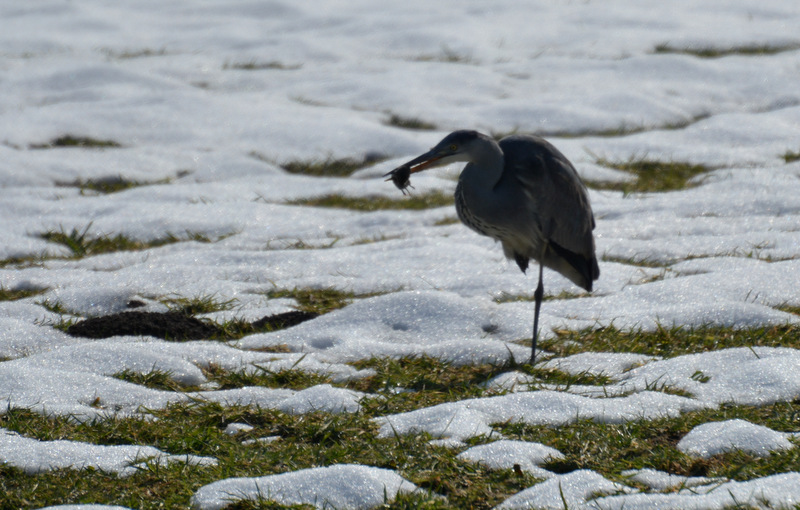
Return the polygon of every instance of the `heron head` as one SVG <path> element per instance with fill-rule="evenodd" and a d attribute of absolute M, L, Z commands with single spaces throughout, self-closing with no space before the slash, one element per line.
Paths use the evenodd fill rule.
<path fill-rule="evenodd" d="M 472 154 L 478 140 L 488 139 L 488 137 L 476 131 L 464 130 L 459 130 L 449 134 L 430 150 L 414 159 L 403 165 L 410 168 L 410 173 L 415 173 L 429 168 L 441 166 L 457 162 L 468 162 L 473 160 Z"/>

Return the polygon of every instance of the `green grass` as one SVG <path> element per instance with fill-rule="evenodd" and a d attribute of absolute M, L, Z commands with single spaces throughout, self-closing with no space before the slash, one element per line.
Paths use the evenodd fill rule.
<path fill-rule="evenodd" d="M 666 162 L 644 159 L 633 159 L 623 162 L 614 162 L 601 158 L 597 160 L 597 164 L 627 172 L 635 176 L 636 180 L 632 182 L 609 182 L 587 181 L 587 186 L 596 189 L 612 190 L 621 191 L 626 194 L 648 192 L 662 192 L 679 190 L 693 187 L 697 183 L 689 181 L 694 177 L 706 173 L 712 169 L 705 166 L 679 162 Z"/>
<path fill-rule="evenodd" d="M 297 161 L 287 162 L 280 166 L 289 173 L 315 176 L 338 177 L 343 177 L 348 176 L 357 170 L 366 166 L 366 162 L 348 158 L 339 159 L 329 158 L 325 160 Z"/>
<path fill-rule="evenodd" d="M 325 375 L 290 369 L 290 370 L 271 371 L 262 366 L 256 366 L 256 370 L 246 372 L 225 370 L 217 366 L 212 366 L 204 371 L 209 380 L 217 384 L 221 390 L 251 386 L 255 386 L 301 390 L 317 385 L 331 382 L 330 378 Z"/>
<path fill-rule="evenodd" d="M 691 55 L 702 58 L 719 58 L 732 55 L 749 56 L 757 56 L 772 55 L 784 52 L 800 49 L 800 45 L 796 44 L 779 45 L 769 44 L 751 44 L 739 46 L 734 46 L 726 48 L 708 47 L 674 47 L 667 43 L 655 46 L 654 53 L 675 53 Z"/>
<path fill-rule="evenodd" d="M 260 62 L 253 59 L 246 62 L 241 62 L 225 63 L 222 69 L 245 70 L 251 71 L 264 70 L 297 70 L 302 68 L 302 64 L 288 64 L 275 60 L 264 62 Z"/>
<path fill-rule="evenodd" d="M 12 267 L 19 268 L 23 268 L 36 266 L 42 264 L 48 257 L 42 254 L 37 255 L 15 256 L 0 260 L 0 268 Z"/>
<path fill-rule="evenodd" d="M 791 151 L 787 151 L 783 156 L 784 162 L 789 163 L 800 160 L 800 151 L 796 152 Z"/>
<path fill-rule="evenodd" d="M 47 417 L 22 409 L 7 409 L 0 418 L 1 427 L 41 440 L 67 439 L 98 444 L 138 444 L 154 446 L 170 453 L 212 456 L 219 460 L 217 467 L 150 466 L 123 480 L 94 470 L 60 470 L 31 476 L 8 466 L 0 467 L 0 493 L 4 494 L 4 508 L 36 508 L 47 505 L 84 502 L 115 504 L 145 510 L 160 508 L 188 509 L 191 496 L 201 486 L 223 478 L 262 476 L 339 463 L 355 463 L 396 470 L 403 477 L 446 498 L 434 499 L 425 494 L 402 496 L 384 508 L 489 509 L 536 482 L 536 478 L 509 470 L 490 470 L 455 458 L 461 450 L 430 446 L 426 435 L 378 438 L 375 417 L 485 395 L 482 384 L 513 366 L 457 366 L 422 356 L 398 359 L 370 359 L 356 363 L 357 368 L 372 368 L 376 375 L 339 385 L 377 395 L 362 402 L 362 411 L 349 414 L 313 413 L 295 416 L 272 410 L 194 401 L 151 411 L 156 420 L 129 418 L 80 423 L 65 417 Z M 508 438 L 539 442 L 560 450 L 566 457 L 544 467 L 563 473 L 582 468 L 592 469 L 613 480 L 625 481 L 621 473 L 627 469 L 654 468 L 682 475 L 719 476 L 742 480 L 800 469 L 800 448 L 758 458 L 737 451 L 702 460 L 682 454 L 675 445 L 691 428 L 706 422 L 740 418 L 781 431 L 795 431 L 800 413 L 800 400 L 758 407 L 728 405 L 669 418 L 613 424 L 585 420 L 556 427 L 508 422 L 495 424 L 495 429 Z M 742 345 L 781 345 L 800 348 L 800 330 L 788 327 L 741 331 L 719 328 L 661 330 L 653 333 L 624 333 L 608 328 L 597 332 L 569 333 L 548 347 L 567 342 L 560 354 L 592 349 L 671 355 Z M 330 381 L 323 376 L 292 370 L 246 374 L 226 371 L 212 365 L 204 373 L 222 388 L 257 386 L 300 389 Z M 160 390 L 190 391 L 174 383 L 166 372 L 136 373 L 125 371 L 115 377 Z M 606 379 L 588 374 L 567 375 L 554 370 L 533 371 L 544 382 L 567 387 L 573 384 L 606 384 Z M 247 423 L 255 428 L 232 437 L 222 433 L 229 423 Z M 254 446 L 243 445 L 242 440 L 277 435 L 279 440 Z M 229 508 L 284 508 L 268 502 L 247 502 Z M 472 445 L 488 441 L 480 437 L 469 440 Z"/>
<path fill-rule="evenodd" d="M 112 140 L 105 140 L 88 137 L 68 135 L 64 135 L 44 144 L 34 144 L 29 147 L 32 149 L 67 148 L 73 147 L 84 148 L 118 148 L 123 146 Z"/>
<path fill-rule="evenodd" d="M 436 130 L 436 125 L 417 118 L 404 117 L 393 113 L 389 118 L 386 123 L 388 125 L 405 129 L 416 130 Z"/>
<path fill-rule="evenodd" d="M 448 217 L 441 220 L 436 221 L 433 226 L 444 226 L 461 223 L 460 222 L 460 220 L 456 217 Z"/>
<path fill-rule="evenodd" d="M 535 300 L 533 293 L 517 295 L 513 294 L 504 293 L 493 299 L 497 303 L 504 303 L 522 301 L 529 301 L 531 302 Z M 553 295 L 544 294 L 543 301 L 554 300 L 576 299 L 590 296 L 590 293 L 573 293 L 566 291 L 561 291 L 560 293 Z"/>
<path fill-rule="evenodd" d="M 210 295 L 200 295 L 192 297 L 174 296 L 166 297 L 159 300 L 168 307 L 171 312 L 178 312 L 187 315 L 193 315 L 204 314 L 222 311 L 232 310 L 238 302 L 236 298 L 225 300 L 221 299 L 212 294 Z"/>
<path fill-rule="evenodd" d="M 117 51 L 109 49 L 102 50 L 109 59 L 125 60 L 132 59 L 162 56 L 167 55 L 166 49 L 162 48 L 157 50 L 146 48 L 147 49 L 135 50 Z"/>
<path fill-rule="evenodd" d="M 159 370 L 153 370 L 146 373 L 143 373 L 127 369 L 112 376 L 115 378 L 149 388 L 164 391 L 182 391 L 190 389 L 182 386 L 172 379 L 170 372 Z"/>
<path fill-rule="evenodd" d="M 287 202 L 292 205 L 314 206 L 319 207 L 341 208 L 362 211 L 391 210 L 398 210 L 402 209 L 417 210 L 453 205 L 455 200 L 452 195 L 436 191 L 432 191 L 422 194 L 411 193 L 407 198 L 400 197 L 396 199 L 381 197 L 347 197 L 340 195 L 328 195 L 294 200 Z"/>
<path fill-rule="evenodd" d="M 701 113 L 683 120 L 678 120 L 662 124 L 638 124 L 624 123 L 617 126 L 605 129 L 582 129 L 570 131 L 557 130 L 547 131 L 545 130 L 534 133 L 547 138 L 551 137 L 558 138 L 575 138 L 596 137 L 609 138 L 626 136 L 641 133 L 660 130 L 674 130 L 683 129 L 695 123 L 710 117 L 709 113 Z M 492 136 L 498 140 L 505 136 L 519 134 L 518 128 L 513 130 L 505 131 L 492 132 Z"/>
<path fill-rule="evenodd" d="M 14 301 L 42 294 L 48 290 L 45 288 L 35 288 L 13 289 L 8 289 L 0 285 L 0 301 Z"/>
<path fill-rule="evenodd" d="M 414 57 L 408 60 L 420 62 L 438 62 L 460 64 L 474 65 L 478 63 L 474 58 L 468 55 L 460 53 L 452 49 L 445 45 L 442 45 L 440 54 L 425 54 Z"/>
<path fill-rule="evenodd" d="M 782 311 L 796 315 L 800 315 L 800 306 L 793 306 L 784 304 L 777 307 L 776 308 L 781 311 Z"/>
<path fill-rule="evenodd" d="M 180 242 L 188 240 L 202 242 L 213 242 L 210 238 L 200 233 L 186 232 L 186 238 L 181 238 L 169 233 L 162 238 L 146 241 L 140 241 L 132 239 L 122 234 L 112 235 L 105 234 L 99 235 L 89 235 L 89 231 L 92 225 L 91 221 L 87 226 L 82 229 L 73 228 L 69 232 L 62 227 L 58 231 L 52 230 L 39 235 L 43 239 L 67 247 L 71 252 L 73 258 L 80 258 L 88 256 L 123 251 L 138 251 Z"/>
<path fill-rule="evenodd" d="M 722 454 L 706 460 L 685 455 L 676 448 L 677 442 L 693 428 L 706 422 L 736 419 L 742 419 L 781 431 L 794 431 L 800 406 L 797 402 L 758 407 L 724 405 L 718 409 L 686 413 L 676 418 L 665 418 L 649 421 L 636 421 L 623 424 L 608 424 L 585 420 L 556 428 L 521 424 L 510 424 L 501 428 L 501 432 L 510 438 L 541 442 L 557 449 L 566 456 L 566 460 L 554 461 L 543 467 L 562 472 L 578 469 L 592 469 L 604 474 L 609 478 L 624 481 L 621 472 L 631 469 L 651 468 L 679 475 L 721 477 L 744 480 L 797 469 L 800 465 L 800 448 L 761 458 L 740 452 Z"/>
<path fill-rule="evenodd" d="M 354 299 L 374 296 L 379 294 L 374 293 L 364 294 L 358 294 L 329 287 L 316 289 L 302 288 L 285 289 L 277 288 L 266 292 L 266 297 L 270 299 L 283 298 L 291 298 L 297 301 L 297 309 L 301 311 L 323 314 L 343 307 L 351 303 Z"/>
<path fill-rule="evenodd" d="M 602 261 L 609 262 L 615 262 L 628 265 L 632 265 L 640 267 L 655 268 L 661 268 L 666 265 L 662 262 L 634 256 L 630 258 L 617 257 L 608 255 L 602 255 Z"/>
<path fill-rule="evenodd" d="M 710 326 L 697 328 L 677 327 L 661 327 L 656 332 L 638 331 L 621 331 L 613 327 L 609 327 L 591 330 L 559 332 L 558 337 L 542 341 L 542 348 L 553 352 L 558 356 L 565 356 L 582 352 L 627 352 L 666 357 L 672 357 L 690 353 L 703 352 L 727 348 L 759 346 L 800 348 L 800 328 L 793 326 L 780 326 L 743 330 Z"/>
<path fill-rule="evenodd" d="M 139 181 L 127 179 L 121 176 L 112 176 L 98 179 L 77 180 L 73 182 L 58 184 L 62 186 L 75 187 L 80 189 L 81 193 L 96 193 L 107 194 L 114 193 L 137 187 L 170 183 L 171 179 L 163 179 L 155 181 Z"/>

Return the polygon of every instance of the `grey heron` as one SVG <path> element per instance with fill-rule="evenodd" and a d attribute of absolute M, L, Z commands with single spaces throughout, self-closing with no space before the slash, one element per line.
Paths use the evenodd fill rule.
<path fill-rule="evenodd" d="M 586 188 L 571 163 L 558 149 L 542 138 L 529 135 L 511 135 L 498 141 L 477 131 L 459 130 L 448 135 L 429 151 L 386 174 L 403 193 L 410 185 L 410 174 L 434 167 L 458 162 L 467 163 L 460 174 L 455 193 L 456 211 L 461 222 L 479 234 L 490 237 L 501 243 L 505 257 L 515 261 L 524 274 L 531 259 L 539 263 L 539 282 L 534 294 L 535 304 L 530 365 L 536 362 L 539 313 L 543 296 L 543 267 L 553 269 L 587 291 L 592 291 L 593 281 L 599 277 L 593 233 L 595 222 Z"/>

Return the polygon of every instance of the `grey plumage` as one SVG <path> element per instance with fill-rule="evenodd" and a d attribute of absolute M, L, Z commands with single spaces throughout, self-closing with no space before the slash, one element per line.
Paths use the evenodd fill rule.
<path fill-rule="evenodd" d="M 539 311 L 543 294 L 542 268 L 547 267 L 560 273 L 582 288 L 591 291 L 593 282 L 599 277 L 593 234 L 595 223 L 586 189 L 572 165 L 562 153 L 544 139 L 528 135 L 507 136 L 498 142 L 479 132 L 462 130 L 451 133 L 429 151 L 387 174 L 400 189 L 408 187 L 410 174 L 432 167 L 458 162 L 467 162 L 460 175 L 455 194 L 456 208 L 460 220 L 471 229 L 500 242 L 506 257 L 515 261 L 524 273 L 532 259 L 540 263 L 539 282 L 536 291 L 531 363 L 535 362 Z"/>

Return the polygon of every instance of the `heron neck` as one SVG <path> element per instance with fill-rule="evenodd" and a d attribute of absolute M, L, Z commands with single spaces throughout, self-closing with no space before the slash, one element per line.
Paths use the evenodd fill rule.
<path fill-rule="evenodd" d="M 470 164 L 467 165 L 462 173 L 462 180 L 468 180 L 470 185 L 479 187 L 488 190 L 493 189 L 502 176 L 505 164 L 504 155 L 501 148 L 494 140 L 487 137 L 475 153 L 471 155 Z"/>

